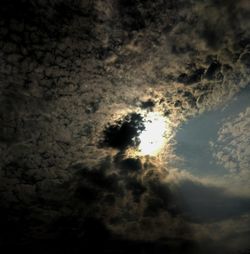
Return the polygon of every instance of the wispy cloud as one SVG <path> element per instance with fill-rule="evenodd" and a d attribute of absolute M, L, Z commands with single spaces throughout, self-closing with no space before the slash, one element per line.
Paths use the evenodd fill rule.
<path fill-rule="evenodd" d="M 216 142 L 210 144 L 213 152 L 213 156 L 221 166 L 228 170 L 228 175 L 227 173 L 225 177 L 233 189 L 240 189 L 237 191 L 248 192 L 249 194 L 250 168 L 250 139 L 249 135 L 250 123 L 250 107 L 247 107 L 244 112 L 239 113 L 236 117 L 225 120 L 222 126 L 218 132 L 218 138 Z"/>

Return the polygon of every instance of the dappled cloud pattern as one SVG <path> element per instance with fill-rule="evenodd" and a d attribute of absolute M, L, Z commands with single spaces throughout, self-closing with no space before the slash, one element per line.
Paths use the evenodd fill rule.
<path fill-rule="evenodd" d="M 247 0 L 232 1 L 166 0 L 153 1 L 129 0 L 35 0 L 3 0 L 0 9 L 0 116 L 1 122 L 0 145 L 0 243 L 2 252 L 24 251 L 29 253 L 118 253 L 245 253 L 250 248 L 247 241 L 249 234 L 249 195 L 235 197 L 224 189 L 225 185 L 218 186 L 169 165 L 177 158 L 174 149 L 176 129 L 188 119 L 225 104 L 250 83 L 250 6 Z M 214 155 L 220 164 L 228 170 L 228 176 L 238 177 L 249 184 L 249 134 L 249 108 L 235 118 L 227 120 L 218 132 L 218 143 L 214 143 Z M 168 138 L 159 156 L 141 156 L 128 153 L 129 147 L 138 145 L 137 132 L 134 127 L 123 143 L 112 139 L 114 130 L 119 137 L 123 119 L 127 116 L 138 116 L 143 112 L 161 114 L 167 122 Z M 123 128 L 131 131 L 131 125 Z"/>

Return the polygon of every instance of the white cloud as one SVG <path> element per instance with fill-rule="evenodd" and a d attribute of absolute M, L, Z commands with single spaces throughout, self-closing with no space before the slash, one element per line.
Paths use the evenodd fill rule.
<path fill-rule="evenodd" d="M 213 151 L 213 155 L 219 164 L 229 171 L 225 176 L 226 181 L 230 184 L 232 188 L 236 187 L 240 187 L 240 190 L 249 189 L 250 175 L 250 138 L 249 134 L 250 126 L 250 107 L 247 107 L 246 110 L 238 114 L 236 117 L 227 119 L 219 130 L 218 135 L 217 142 L 213 143 L 210 143 L 210 146 Z"/>

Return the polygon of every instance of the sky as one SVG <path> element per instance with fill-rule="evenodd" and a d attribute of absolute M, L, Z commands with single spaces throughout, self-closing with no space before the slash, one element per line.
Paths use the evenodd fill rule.
<path fill-rule="evenodd" d="M 223 142 L 219 139 L 220 133 L 225 127 L 226 122 L 231 123 L 239 114 L 249 110 L 250 103 L 249 99 L 250 93 L 249 87 L 247 87 L 238 93 L 228 102 L 214 109 L 199 115 L 187 121 L 178 128 L 176 136 L 176 154 L 184 158 L 184 160 L 187 164 L 183 165 L 184 168 L 187 168 L 196 175 L 211 175 L 211 174 L 220 176 L 229 172 L 219 162 L 218 158 L 216 159 L 214 148 L 214 142 L 219 147 L 226 146 L 229 142 Z M 249 123 L 249 119 L 241 119 L 247 123 Z M 233 135 L 233 133 L 228 133 L 229 135 Z M 234 139 L 232 136 L 230 141 Z"/>
<path fill-rule="evenodd" d="M 45 254 L 92 253 L 148 253 L 152 254 L 205 253 L 246 254 L 250 252 L 250 135 L 250 2 L 246 0 L 175 0 L 133 0 L 3 0 L 0 9 L 0 225 L 0 253 L 18 252 Z"/>

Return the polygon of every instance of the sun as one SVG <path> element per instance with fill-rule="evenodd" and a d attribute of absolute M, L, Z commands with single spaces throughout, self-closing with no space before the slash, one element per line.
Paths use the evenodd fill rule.
<path fill-rule="evenodd" d="M 164 145 L 165 141 L 164 135 L 166 130 L 166 121 L 164 117 L 160 113 L 156 112 L 149 112 L 145 117 L 143 121 L 143 122 L 145 129 L 140 133 L 139 138 L 140 143 L 138 149 L 139 149 L 139 153 L 143 155 L 149 155 L 154 156 L 158 154 L 160 152 Z"/>

